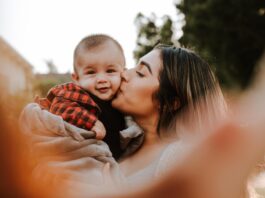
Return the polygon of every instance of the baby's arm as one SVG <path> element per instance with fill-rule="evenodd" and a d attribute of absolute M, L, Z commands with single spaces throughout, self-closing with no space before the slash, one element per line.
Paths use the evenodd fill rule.
<path fill-rule="evenodd" d="M 106 131 L 104 126 L 102 122 L 100 122 L 97 118 L 95 109 L 90 110 L 84 107 L 76 102 L 66 99 L 62 98 L 56 98 L 56 99 L 52 101 L 50 109 L 51 112 L 57 115 L 60 115 L 63 119 L 69 123 L 81 128 L 88 130 L 90 130 L 96 133 L 96 139 L 100 140 L 104 138 L 106 134 Z"/>
<path fill-rule="evenodd" d="M 61 116 L 65 121 L 76 126 L 87 130 L 91 130 L 95 124 L 98 118 L 97 119 L 97 114 L 96 109 L 90 109 L 86 108 L 74 101 L 58 97 L 52 101 L 50 108 L 50 112 L 57 115 Z"/>

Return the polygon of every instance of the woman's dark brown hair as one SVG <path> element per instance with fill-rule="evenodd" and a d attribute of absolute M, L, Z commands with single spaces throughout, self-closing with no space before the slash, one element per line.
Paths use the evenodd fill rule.
<path fill-rule="evenodd" d="M 174 128 L 174 130 L 180 127 L 186 127 L 182 125 L 185 123 L 193 124 L 195 120 L 200 126 L 202 117 L 205 117 L 205 112 L 211 111 L 211 116 L 222 116 L 226 110 L 226 105 L 218 82 L 209 64 L 194 52 L 184 48 L 177 48 L 173 46 L 166 46 L 161 44 L 155 47 L 155 50 L 160 50 L 161 53 L 162 67 L 159 78 L 160 82 L 160 86 L 156 96 L 160 105 L 160 117 L 158 125 L 158 131 L 160 132 L 164 129 Z M 184 119 L 184 114 L 186 115 Z"/>

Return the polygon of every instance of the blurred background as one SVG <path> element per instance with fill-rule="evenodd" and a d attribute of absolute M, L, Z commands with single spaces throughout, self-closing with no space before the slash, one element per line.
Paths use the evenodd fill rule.
<path fill-rule="evenodd" d="M 56 84 L 70 81 L 70 75 L 72 71 L 72 56 L 75 46 L 84 36 L 94 33 L 103 33 L 111 35 L 119 41 L 124 48 L 127 61 L 127 68 L 133 67 L 140 57 L 150 51 L 155 43 L 159 40 L 163 43 L 192 48 L 209 61 L 217 75 L 227 98 L 228 103 L 232 103 L 240 93 L 249 87 L 258 69 L 257 63 L 265 51 L 265 0 L 259 0 L 155 0 L 99 0 L 95 1 L 89 0 L 70 0 L 66 1 L 60 0 L 0 0 L 0 87 L 2 92 L 0 97 L 2 117 L 14 126 L 17 126 L 17 119 L 22 108 L 29 102 L 33 101 L 34 95 L 45 96 L 48 90 Z M 17 145 L 12 143 L 2 144 L 1 151 L 5 148 L 15 151 Z M 2 165 L 0 172 L 9 175 L 5 168 L 10 167 L 8 163 Z M 3 125 L 1 131 L 11 128 Z M 8 190 L 0 182 L 2 190 Z"/>
<path fill-rule="evenodd" d="M 128 68 L 133 67 L 141 56 L 149 52 L 159 39 L 162 43 L 188 47 L 194 49 L 210 62 L 214 69 L 224 90 L 229 91 L 241 91 L 248 87 L 256 70 L 256 64 L 264 51 L 265 41 L 265 1 L 257 0 L 235 0 L 231 1 L 225 0 L 210 0 L 206 1 L 184 0 L 138 0 L 130 1 L 114 0 L 110 1 L 106 0 L 91 1 L 78 0 L 74 1 L 50 0 L 43 1 L 37 0 L 0 0 L 0 7 L 0 64 L 1 68 L 0 75 L 0 87 L 8 92 L 1 97 L 14 96 L 20 100 L 30 100 L 35 93 L 44 97 L 50 87 L 56 84 L 69 81 L 72 70 L 72 56 L 75 46 L 84 36 L 94 33 L 106 33 L 117 39 L 124 47 Z"/>

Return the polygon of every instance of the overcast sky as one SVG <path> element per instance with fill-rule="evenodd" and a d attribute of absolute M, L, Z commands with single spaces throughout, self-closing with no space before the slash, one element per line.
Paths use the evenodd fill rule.
<path fill-rule="evenodd" d="M 134 20 L 138 12 L 141 12 L 148 17 L 153 12 L 159 17 L 166 15 L 171 16 L 173 20 L 177 20 L 177 14 L 174 4 L 177 0 L 0 0 L 0 35 L 20 53 L 25 58 L 34 66 L 34 71 L 42 73 L 48 71 L 44 60 L 52 60 L 58 68 L 59 72 L 63 72 L 72 71 L 72 57 L 73 51 L 76 45 L 84 36 L 94 33 L 103 33 L 111 35 L 119 41 L 124 49 L 128 68 L 135 66 L 132 53 L 135 47 L 136 35 L 136 29 L 134 24 Z M 176 35 L 182 34 L 177 29 L 175 31 Z"/>

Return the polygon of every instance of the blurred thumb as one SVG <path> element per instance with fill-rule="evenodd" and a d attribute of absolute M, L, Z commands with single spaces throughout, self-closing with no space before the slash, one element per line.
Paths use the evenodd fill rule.
<path fill-rule="evenodd" d="M 112 179 L 110 171 L 110 163 L 108 162 L 104 165 L 103 170 L 103 176 L 104 184 L 107 185 L 112 185 Z"/>

